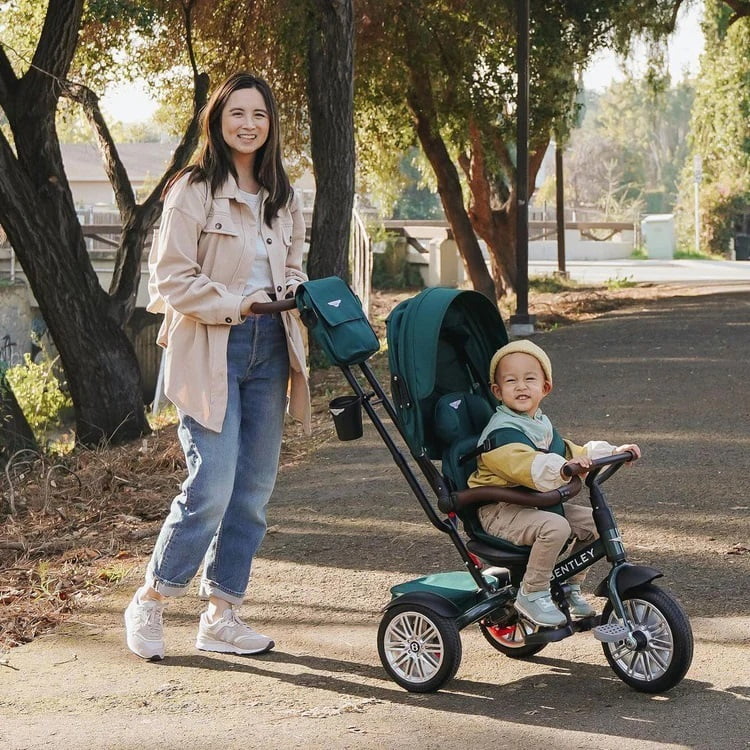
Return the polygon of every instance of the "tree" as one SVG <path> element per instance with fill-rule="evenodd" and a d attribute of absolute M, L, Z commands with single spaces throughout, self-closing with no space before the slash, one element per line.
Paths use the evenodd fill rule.
<path fill-rule="evenodd" d="M 15 62 L 24 72 L 17 74 L 5 45 L 0 46 L 0 106 L 7 120 L 9 133 L 0 132 L 0 221 L 20 262 L 62 360 L 75 409 L 77 440 L 90 446 L 105 440 L 121 443 L 149 431 L 142 400 L 139 370 L 134 351 L 122 327 L 134 309 L 145 239 L 161 213 L 160 194 L 166 180 L 187 161 L 197 142 L 197 114 L 206 99 L 207 78 L 197 72 L 193 57 L 194 103 L 192 119 L 165 175 L 143 203 L 137 204 L 128 178 L 98 105 L 98 98 L 90 87 L 68 78 L 80 42 L 122 11 L 141 12 L 128 3 L 104 2 L 91 5 L 84 16 L 84 0 L 53 0 L 48 6 L 35 40 L 24 40 L 34 48 L 30 60 L 22 56 Z M 56 114 L 61 95 L 74 100 L 82 107 L 104 154 L 106 171 L 112 183 L 124 226 L 109 294 L 102 289 L 89 259 L 64 170 L 56 124 Z M 186 41 L 190 53 L 190 14 L 193 2 L 185 0 Z M 85 71 L 85 59 L 77 65 Z"/>
<path fill-rule="evenodd" d="M 425 0 L 406 4 L 396 0 L 363 1 L 359 43 L 357 100 L 360 128 L 369 136 L 364 155 L 374 166 L 380 149 L 409 146 L 402 122 L 411 120 L 414 138 L 420 144 L 434 172 L 441 201 L 474 288 L 494 299 L 515 286 L 515 205 L 516 201 L 515 126 L 515 2 L 495 2 L 490 13 L 486 2 L 467 0 Z M 630 2 L 532 3 L 530 185 L 534 180 L 554 126 L 559 131 L 570 114 L 576 88 L 575 73 L 597 49 L 612 43 L 623 49 L 636 30 L 647 30 L 656 36 L 674 27 L 674 2 L 635 0 Z M 475 236 L 485 239 L 491 255 L 492 278 L 488 273 Z"/>
<path fill-rule="evenodd" d="M 308 58 L 307 94 L 310 118 L 310 142 L 316 185 L 316 193 L 311 234 L 311 248 L 306 269 L 312 279 L 333 275 L 349 278 L 348 255 L 349 236 L 354 196 L 354 135 L 353 112 L 354 33 L 352 0 L 311 0 L 310 25 L 307 49 Z"/>
<path fill-rule="evenodd" d="M 750 18 L 739 15 L 742 3 L 722 3 L 717 0 L 707 0 L 703 26 L 706 43 L 696 84 L 696 93 L 691 122 L 691 151 L 702 159 L 703 176 L 700 188 L 701 218 L 701 245 L 716 254 L 726 253 L 733 231 L 735 217 L 750 207 L 750 132 L 747 127 L 750 109 Z M 684 172 L 681 191 L 680 231 L 690 237 L 694 229 L 692 159 Z"/>
<path fill-rule="evenodd" d="M 668 74 L 657 77 L 636 79 L 630 76 L 620 83 L 613 83 L 603 94 L 586 97 L 585 114 L 580 126 L 571 131 L 566 151 L 566 193 L 572 206 L 601 210 L 607 219 L 623 220 L 632 218 L 632 206 L 645 205 L 647 211 L 664 213 L 673 209 L 677 198 L 679 176 L 688 154 L 688 131 L 694 91 L 692 83 L 686 80 L 672 86 Z"/>

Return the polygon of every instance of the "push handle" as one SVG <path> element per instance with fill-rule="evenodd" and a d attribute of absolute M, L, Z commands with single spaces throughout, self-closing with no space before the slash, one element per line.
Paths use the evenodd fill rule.
<path fill-rule="evenodd" d="M 256 302 L 251 305 L 250 310 L 251 313 L 256 315 L 263 314 L 269 314 L 289 311 L 297 307 L 295 298 L 289 298 L 280 300 L 267 302 Z"/>

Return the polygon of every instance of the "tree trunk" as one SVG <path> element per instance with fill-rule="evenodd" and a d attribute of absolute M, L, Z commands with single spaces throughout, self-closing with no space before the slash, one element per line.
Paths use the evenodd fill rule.
<path fill-rule="evenodd" d="M 95 445 L 104 441 L 123 442 L 149 432 L 141 393 L 140 374 L 134 351 L 124 332 L 108 312 L 109 297 L 101 287 L 89 260 L 81 230 L 69 193 L 52 180 L 27 192 L 17 189 L 26 182 L 24 174 L 8 175 L 7 169 L 1 171 L 11 179 L 0 178 L 0 217 L 59 353 L 75 408 L 77 440 L 86 445 Z M 27 175 L 60 175 L 63 165 L 53 166 L 41 158 L 24 169 Z"/>
<path fill-rule="evenodd" d="M 160 195 L 166 180 L 187 162 L 198 140 L 198 114 L 205 103 L 209 83 L 207 75 L 198 73 L 192 53 L 191 24 L 192 2 L 184 5 L 186 39 L 194 76 L 194 110 L 192 119 L 166 173 L 143 204 L 137 205 L 128 177 L 99 108 L 96 95 L 82 84 L 67 81 L 67 73 L 78 43 L 84 0 L 58 0 L 49 4 L 31 67 L 19 79 L 0 45 L 0 104 L 12 130 L 15 152 L 0 131 L 0 219 L 27 278 L 58 351 L 66 376 L 75 408 L 77 441 L 87 445 L 130 440 L 150 431 L 145 415 L 140 373 L 135 352 L 123 328 L 134 309 L 146 236 L 161 213 Z M 111 297 L 101 287 L 87 252 L 64 169 L 55 124 L 55 111 L 61 94 L 80 102 L 94 129 L 105 158 L 105 169 L 111 180 L 124 225 L 112 282 Z"/>
<path fill-rule="evenodd" d="M 109 297 L 100 285 L 87 252 L 64 169 L 55 126 L 55 112 L 60 88 L 35 67 L 12 86 L 0 86 L 0 101 L 14 137 L 15 153 L 0 133 L 0 221 L 17 256 L 60 355 L 75 408 L 77 441 L 92 446 L 104 441 L 123 442 L 149 432 L 141 392 L 140 375 L 135 353 L 123 330 L 109 314 Z M 51 4 L 44 28 L 47 35 L 34 56 L 45 62 L 46 68 L 64 76 L 67 69 L 65 50 L 71 58 L 78 29 L 68 14 L 80 9 L 80 3 Z M 0 58 L 0 80 L 12 83 L 13 71 Z"/>
<path fill-rule="evenodd" d="M 437 126 L 437 117 L 427 76 L 416 70 L 411 70 L 411 82 L 407 96 L 407 100 L 414 119 L 417 136 L 437 178 L 438 191 L 445 213 L 474 289 L 480 292 L 497 304 L 497 296 L 494 282 L 488 270 L 476 236 L 464 206 L 462 190 L 458 172 L 450 156 Z"/>
<path fill-rule="evenodd" d="M 5 376 L 5 366 L 0 369 L 0 456 L 5 462 L 16 452 L 23 449 L 37 450 L 38 447 L 33 432 L 30 427 Z"/>
<path fill-rule="evenodd" d="M 472 125 L 470 130 L 471 157 L 462 160 L 471 193 L 470 216 L 472 228 L 487 244 L 494 276 L 500 295 L 506 293 L 506 288 L 515 289 L 518 275 L 516 245 L 516 193 L 515 182 L 494 191 L 485 166 L 484 147 L 478 129 Z M 549 141 L 537 144 L 532 150 L 529 161 L 529 185 L 533 186 Z M 507 172 L 515 173 L 515 165 L 510 163 L 504 143 L 496 143 L 497 158 L 506 165 Z M 499 195 L 502 191 L 502 202 Z"/>
<path fill-rule="evenodd" d="M 349 280 L 348 256 L 350 229 L 353 208 L 355 155 L 353 113 L 353 73 L 354 33 L 352 0 L 312 0 L 312 20 L 309 39 L 308 56 L 309 66 L 307 92 L 310 115 L 311 150 L 316 188 L 307 271 L 310 278 L 319 278 L 335 274 Z"/>

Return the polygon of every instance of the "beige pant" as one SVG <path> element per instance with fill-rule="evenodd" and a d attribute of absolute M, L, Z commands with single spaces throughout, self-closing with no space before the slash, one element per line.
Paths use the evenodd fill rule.
<path fill-rule="evenodd" d="M 552 512 L 505 503 L 498 503 L 480 508 L 480 518 L 483 528 L 491 535 L 500 537 L 514 544 L 532 547 L 523 581 L 524 589 L 527 593 L 548 589 L 555 564 L 570 537 L 576 537 L 575 549 L 581 548 L 595 539 L 598 535 L 594 522 L 591 508 L 569 504 L 565 504 L 565 517 Z M 585 577 L 586 569 L 570 578 L 569 583 L 580 583 Z"/>

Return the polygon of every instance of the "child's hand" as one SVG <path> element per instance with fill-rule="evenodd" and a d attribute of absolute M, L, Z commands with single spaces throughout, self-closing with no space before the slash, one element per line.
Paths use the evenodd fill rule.
<path fill-rule="evenodd" d="M 560 474 L 564 479 L 569 480 L 571 476 L 584 476 L 589 472 L 580 470 L 576 467 L 581 467 L 581 469 L 589 469 L 592 464 L 592 459 L 585 455 L 583 455 L 569 460 L 561 467 Z M 565 472 L 566 467 L 569 467 L 569 472 L 567 475 Z"/>
<path fill-rule="evenodd" d="M 616 447 L 613 453 L 620 453 L 628 451 L 634 454 L 634 460 L 635 460 L 641 457 L 641 450 L 637 444 L 628 444 Z M 632 463 L 632 461 L 629 461 L 628 464 Z"/>

